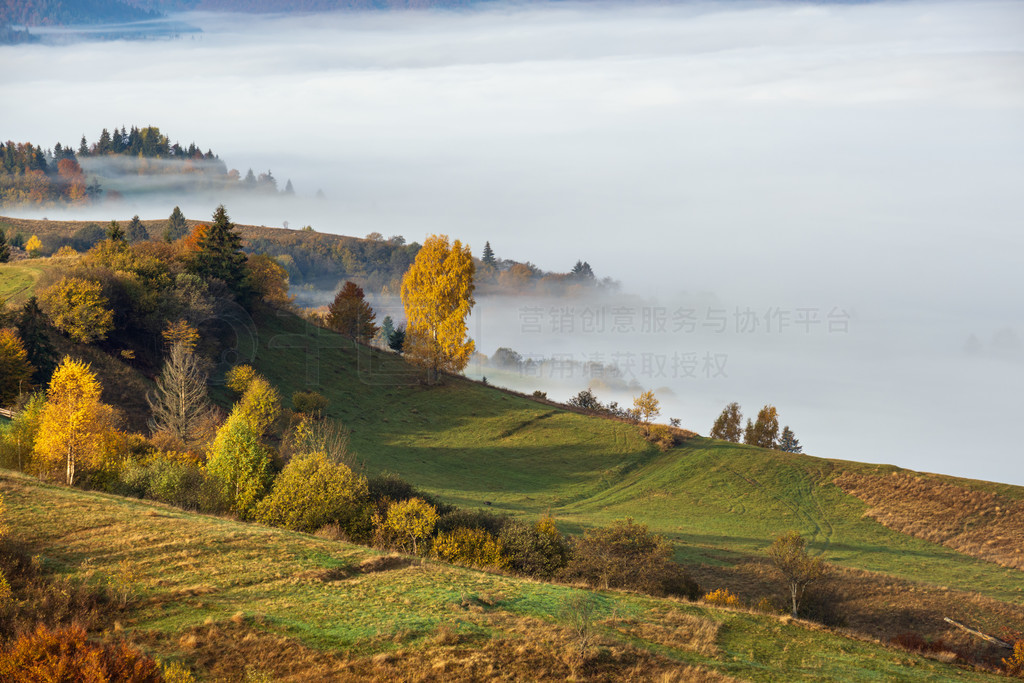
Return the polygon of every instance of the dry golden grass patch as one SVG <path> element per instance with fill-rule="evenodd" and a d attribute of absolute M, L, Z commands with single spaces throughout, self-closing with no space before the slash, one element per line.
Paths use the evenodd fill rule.
<path fill-rule="evenodd" d="M 488 680 L 501 681 L 563 681 L 567 680 L 588 681 L 729 681 L 733 680 L 716 673 L 686 664 L 610 639 L 598 637 L 582 658 L 573 657 L 575 635 L 567 627 L 529 617 L 496 611 L 476 614 L 475 624 L 492 629 L 493 636 L 468 636 L 458 632 L 452 624 L 443 626 L 425 642 L 429 646 L 366 657 L 347 663 L 341 681 L 384 680 L 425 682 L 446 681 L 462 682 Z"/>
<path fill-rule="evenodd" d="M 923 477 L 895 472 L 888 476 L 863 475 L 847 472 L 836 478 L 833 482 L 847 493 L 861 499 L 871 507 L 864 514 L 893 530 L 944 545 L 957 551 L 1008 567 L 1024 570 L 1024 501 L 1013 500 L 988 491 L 975 490 Z"/>
<path fill-rule="evenodd" d="M 693 652 L 710 657 L 717 655 L 719 650 L 716 644 L 720 625 L 712 620 L 683 613 L 673 609 L 658 615 L 657 622 L 648 617 L 644 619 L 606 619 L 601 624 L 621 633 L 672 648 Z"/>
<path fill-rule="evenodd" d="M 811 588 L 800 613 L 820 618 L 822 614 L 831 619 L 834 626 L 853 636 L 886 643 L 906 634 L 913 634 L 929 641 L 943 640 L 952 649 L 969 654 L 972 659 L 992 663 L 999 661 L 1000 650 L 945 623 L 943 617 L 949 617 L 998 636 L 1005 627 L 1015 631 L 1024 629 L 1024 606 L 998 601 L 981 595 L 897 578 L 876 572 L 833 566 L 827 580 Z M 692 573 L 698 581 L 714 581 L 738 595 L 747 603 L 754 603 L 767 596 L 775 606 L 788 605 L 788 592 L 774 569 L 767 561 L 751 559 L 728 567 L 694 567 Z"/>

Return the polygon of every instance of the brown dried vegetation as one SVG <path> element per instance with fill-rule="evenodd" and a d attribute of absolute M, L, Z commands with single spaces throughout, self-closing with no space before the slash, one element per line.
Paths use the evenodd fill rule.
<path fill-rule="evenodd" d="M 1024 570 L 1024 501 L 1013 500 L 988 491 L 975 490 L 918 476 L 895 472 L 888 476 L 863 475 L 846 472 L 835 479 L 834 483 L 846 492 L 864 501 L 871 507 L 864 514 L 893 530 L 944 545 L 957 551 L 1007 567 Z"/>
<path fill-rule="evenodd" d="M 601 624 L 624 634 L 668 647 L 693 652 L 710 657 L 717 655 L 719 650 L 716 644 L 720 624 L 713 621 L 686 614 L 674 609 L 670 609 L 660 615 L 657 621 L 633 619 L 609 619 L 601 622 Z"/>
<path fill-rule="evenodd" d="M 990 633 L 1000 633 L 1003 628 L 1024 629 L 1024 606 L 1003 602 L 980 595 L 896 578 L 876 572 L 833 566 L 833 571 L 821 584 L 811 589 L 806 599 L 808 616 L 842 628 L 846 632 L 888 643 L 908 633 L 927 642 L 942 642 L 945 650 L 958 652 L 966 660 L 995 665 L 1006 652 L 942 622 L 946 615 Z M 707 566 L 694 569 L 695 577 L 701 581 L 713 579 L 749 604 L 767 596 L 773 605 L 781 607 L 787 604 L 788 594 L 774 569 L 765 560 L 750 560 L 727 567 Z"/>

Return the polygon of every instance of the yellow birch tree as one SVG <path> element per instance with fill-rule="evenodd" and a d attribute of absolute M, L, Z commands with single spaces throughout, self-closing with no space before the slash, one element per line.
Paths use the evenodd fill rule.
<path fill-rule="evenodd" d="M 108 440 L 115 434 L 115 414 L 112 407 L 101 402 L 101 385 L 87 363 L 65 357 L 54 373 L 47 390 L 47 400 L 40 417 L 39 429 L 34 446 L 34 457 L 42 471 L 53 471 L 63 464 L 65 471 L 65 484 L 73 485 L 78 472 L 99 463 Z"/>
<path fill-rule="evenodd" d="M 469 246 L 463 246 L 458 239 L 450 244 L 447 235 L 432 235 L 426 239 L 415 260 L 403 277 L 401 295 L 407 321 L 407 334 L 403 351 L 410 361 L 426 369 L 429 381 L 436 381 L 440 371 L 457 373 L 464 369 L 475 349 L 474 341 L 467 337 L 466 319 L 474 303 L 474 266 Z"/>

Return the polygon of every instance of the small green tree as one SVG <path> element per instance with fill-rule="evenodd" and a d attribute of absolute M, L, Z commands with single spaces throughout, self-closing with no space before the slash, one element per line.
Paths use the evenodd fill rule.
<path fill-rule="evenodd" d="M 740 442 L 742 434 L 742 416 L 739 404 L 733 401 L 727 405 L 716 420 L 710 432 L 710 437 L 714 439 L 719 439 L 736 443 Z"/>
<path fill-rule="evenodd" d="M 10 247 L 7 241 L 5 232 L 0 228 L 0 263 L 7 263 L 10 259 Z"/>
<path fill-rule="evenodd" d="M 496 260 L 495 255 L 488 240 L 485 244 L 482 254 L 482 262 L 492 267 L 496 267 Z"/>
<path fill-rule="evenodd" d="M 173 242 L 185 236 L 188 232 L 188 228 L 185 216 L 179 207 L 175 206 L 168 220 L 168 224 L 163 233 L 163 239 L 167 242 Z"/>
<path fill-rule="evenodd" d="M 412 498 L 408 500 L 392 503 L 388 508 L 385 523 L 386 528 L 402 537 L 408 538 L 411 544 L 413 555 L 418 553 L 418 541 L 428 537 L 433 531 L 438 519 L 437 510 L 431 505 L 419 498 Z"/>
<path fill-rule="evenodd" d="M 191 271 L 204 278 L 215 278 L 224 282 L 236 295 L 243 296 L 248 293 L 245 285 L 247 273 L 246 264 L 247 259 L 242 249 L 241 237 L 230 220 L 223 204 L 214 211 L 213 221 L 199 239 L 196 252 L 190 265 Z"/>
<path fill-rule="evenodd" d="M 223 502 L 244 519 L 251 518 L 258 502 L 262 498 L 271 482 L 271 460 L 274 453 L 263 443 L 263 438 L 280 414 L 280 398 L 278 393 L 262 376 L 254 375 L 248 383 L 241 398 L 234 406 L 226 422 L 218 431 L 209 451 L 207 459 L 207 471 L 217 481 Z"/>
<path fill-rule="evenodd" d="M 820 557 L 811 557 L 806 550 L 806 541 L 797 531 L 793 530 L 776 538 L 768 549 L 767 553 L 770 561 L 783 576 L 791 593 L 792 609 L 792 616 L 797 617 L 800 602 L 808 585 L 824 577 L 826 572 L 825 564 Z"/>
<path fill-rule="evenodd" d="M 779 440 L 778 449 L 785 452 L 796 453 L 802 453 L 802 448 L 794 433 L 787 424 L 783 429 Z"/>
<path fill-rule="evenodd" d="M 109 225 L 107 231 L 107 238 L 112 241 L 117 242 L 126 242 L 126 234 L 117 221 L 112 220 Z"/>
<path fill-rule="evenodd" d="M 125 233 L 126 241 L 130 243 L 135 243 L 149 240 L 149 233 L 141 221 L 138 215 L 134 215 L 129 223 Z"/>
<path fill-rule="evenodd" d="M 27 473 L 36 473 L 36 469 L 33 465 L 32 460 L 33 449 L 39 431 L 41 416 L 46 403 L 46 394 L 40 391 L 30 395 L 21 410 L 15 414 L 6 430 L 0 434 L 0 450 L 3 466 Z"/>
<path fill-rule="evenodd" d="M 390 345 L 391 338 L 395 331 L 393 320 L 389 314 L 383 320 L 380 327 L 379 334 L 380 339 L 386 347 Z"/>
<path fill-rule="evenodd" d="M 660 403 L 652 391 L 647 391 L 634 398 L 633 409 L 643 426 L 645 436 L 650 435 L 650 428 L 651 420 L 660 414 Z"/>
<path fill-rule="evenodd" d="M 45 385 L 49 381 L 57 362 L 56 353 L 48 335 L 49 325 L 36 297 L 32 295 L 23 306 L 17 317 L 15 325 L 26 351 L 29 363 L 35 368 L 32 379 L 33 383 L 39 386 Z"/>
<path fill-rule="evenodd" d="M 406 330 L 404 325 L 400 325 L 392 332 L 387 346 L 397 353 L 403 353 L 406 336 Z"/>

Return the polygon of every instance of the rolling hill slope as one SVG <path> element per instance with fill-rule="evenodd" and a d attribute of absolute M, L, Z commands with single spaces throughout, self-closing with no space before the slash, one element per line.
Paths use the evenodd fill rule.
<path fill-rule="evenodd" d="M 364 348 L 286 314 L 257 320 L 260 336 L 252 360 L 287 396 L 299 389 L 317 389 L 331 400 L 328 413 L 352 428 L 351 445 L 370 472 L 392 471 L 452 503 L 521 515 L 555 514 L 564 529 L 574 532 L 630 516 L 675 540 L 679 559 L 695 567 L 704 587 L 726 586 L 753 601 L 770 589 L 763 563 L 763 551 L 775 536 L 794 528 L 811 538 L 811 548 L 842 569 L 836 583 L 846 594 L 844 623 L 880 637 L 892 637 L 910 629 L 935 637 L 955 638 L 942 616 L 959 617 L 993 630 L 1024 627 L 1024 576 L 1020 571 L 891 529 L 864 515 L 869 506 L 836 486 L 833 480 L 843 472 L 867 476 L 888 474 L 900 468 L 821 459 L 696 437 L 664 454 L 643 440 L 632 425 L 576 413 L 456 377 L 440 387 L 421 386 L 397 356 Z M 1009 500 L 1024 497 L 1020 487 L 920 474 L 927 481 L 985 491 Z M 898 616 L 879 621 L 879 614 L 898 607 Z"/>
<path fill-rule="evenodd" d="M 281 681 L 365 679 L 369 677 L 433 681 L 496 679 L 566 680 L 575 640 L 563 614 L 567 596 L 588 595 L 595 606 L 594 633 L 601 654 L 577 672 L 585 679 L 665 676 L 664 680 L 777 680 L 781 671 L 789 681 L 861 681 L 1002 680 L 996 676 L 961 668 L 791 620 L 616 592 L 595 593 L 394 556 L 384 557 L 371 550 L 311 536 L 184 512 L 159 504 L 46 485 L 20 475 L 0 471 L 0 486 L 16 547 L 35 556 L 34 566 L 59 580 L 113 585 L 126 604 L 110 607 L 102 619 L 155 656 L 183 663 L 200 674 L 200 680 L 234 680 L 262 676 Z"/>
<path fill-rule="evenodd" d="M 883 640 L 910 631 L 972 647 L 976 644 L 941 621 L 946 615 L 998 634 L 1004 628 L 1024 632 L 1024 596 L 1018 539 L 1024 526 L 1024 489 L 1008 485 L 905 472 L 897 468 L 795 455 L 695 437 L 664 454 L 642 439 L 634 425 L 585 415 L 460 378 L 451 378 L 442 386 L 426 387 L 400 357 L 365 347 L 283 312 L 265 312 L 234 330 L 241 342 L 232 360 L 251 363 L 288 397 L 296 390 L 316 389 L 331 399 L 327 412 L 351 429 L 351 446 L 369 473 L 391 471 L 454 504 L 531 517 L 553 512 L 563 530 L 574 532 L 629 516 L 668 536 L 706 590 L 726 586 L 751 603 L 767 596 L 781 603 L 779 583 L 764 565 L 764 550 L 776 535 L 795 528 L 811 540 L 811 548 L 837 567 L 830 588 L 833 613 L 818 616 Z M 917 520 L 912 506 L 894 513 L 883 510 L 896 482 L 915 481 L 919 498 L 940 492 L 950 506 L 977 499 L 974 509 L 943 517 L 943 535 L 924 534 L 936 509 L 921 504 Z M 104 355 L 104 364 L 126 372 L 104 371 L 104 384 L 138 395 L 134 403 L 123 396 L 109 400 L 144 411 L 146 382 L 117 359 L 89 347 L 88 353 Z M 5 266 L 0 284 L 27 293 L 19 266 Z M 213 386 L 214 397 L 225 407 L 232 400 L 224 386 Z M 997 545 L 1001 553 L 983 552 Z"/>

